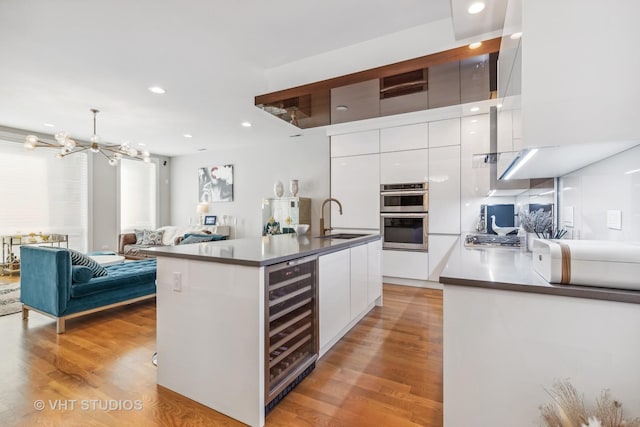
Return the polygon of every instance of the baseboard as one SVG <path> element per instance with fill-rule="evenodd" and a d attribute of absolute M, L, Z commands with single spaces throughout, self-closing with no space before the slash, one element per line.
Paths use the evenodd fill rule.
<path fill-rule="evenodd" d="M 383 276 L 383 283 L 398 285 L 426 288 L 430 289 L 443 290 L 443 286 L 441 283 L 437 282 L 422 280 L 409 279 L 396 277 Z"/>

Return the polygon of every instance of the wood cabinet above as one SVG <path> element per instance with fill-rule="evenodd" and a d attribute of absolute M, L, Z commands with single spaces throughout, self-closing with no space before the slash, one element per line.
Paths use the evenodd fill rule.
<path fill-rule="evenodd" d="M 500 46 L 500 38 L 483 41 L 481 47 L 474 49 L 464 46 L 429 55 L 271 93 L 255 96 L 255 106 L 299 128 L 308 128 L 428 109 L 468 102 L 486 100 L 495 96 L 490 83 L 490 70 L 495 70 L 490 64 L 495 58 Z"/>

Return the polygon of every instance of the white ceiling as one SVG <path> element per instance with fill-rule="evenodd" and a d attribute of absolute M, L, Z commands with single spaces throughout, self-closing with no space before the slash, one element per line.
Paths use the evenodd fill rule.
<path fill-rule="evenodd" d="M 452 16 L 450 0 L 325 0 L 321 1 L 289 0 L 241 0 L 231 1 L 209 0 L 103 0 L 1 0 L 0 5 L 0 125 L 51 134 L 64 129 L 77 139 L 89 139 L 92 129 L 90 108 L 99 108 L 98 133 L 104 141 L 120 143 L 126 140 L 135 145 L 143 142 L 151 152 L 167 155 L 193 154 L 198 148 L 215 148 L 242 139 L 251 131 L 257 140 L 261 131 L 280 132 L 287 137 L 292 131 L 253 107 L 253 97 L 266 91 L 264 72 L 268 68 Z M 167 90 L 166 95 L 154 95 L 146 89 L 157 84 Z M 240 123 L 245 120 L 255 123 L 252 129 L 241 128 Z M 184 139 L 184 133 L 194 134 L 192 139 Z M 43 123 L 53 123 L 55 127 L 45 127 Z"/>

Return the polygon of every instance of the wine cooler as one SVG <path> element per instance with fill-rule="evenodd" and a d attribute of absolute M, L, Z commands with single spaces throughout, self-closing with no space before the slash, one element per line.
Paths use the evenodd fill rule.
<path fill-rule="evenodd" d="M 294 260 L 270 266 L 265 269 L 265 282 L 266 288 L 265 309 L 265 411 L 268 412 L 315 367 L 319 348 L 318 317 L 317 257 L 313 256 Z"/>

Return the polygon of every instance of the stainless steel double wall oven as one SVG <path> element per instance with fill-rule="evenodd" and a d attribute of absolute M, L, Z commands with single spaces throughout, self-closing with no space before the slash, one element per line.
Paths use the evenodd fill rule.
<path fill-rule="evenodd" d="M 422 251 L 428 251 L 428 183 L 382 184 L 380 195 L 381 231 L 383 238 L 383 248 Z"/>

